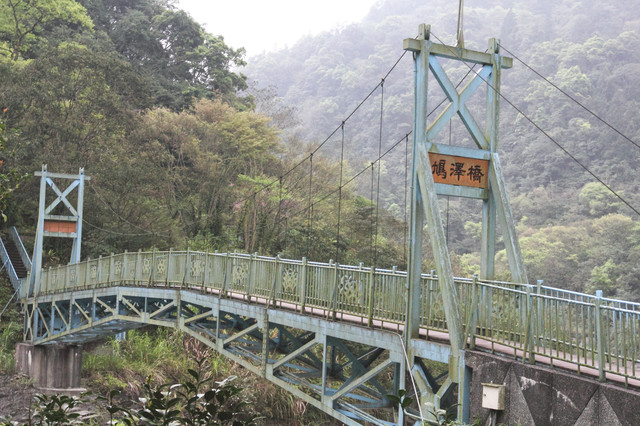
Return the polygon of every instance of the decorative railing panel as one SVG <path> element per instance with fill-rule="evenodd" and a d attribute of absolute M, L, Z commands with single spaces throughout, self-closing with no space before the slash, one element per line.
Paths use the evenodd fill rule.
<path fill-rule="evenodd" d="M 446 331 L 446 322 L 444 310 L 444 305 L 437 279 L 433 273 L 428 276 L 423 276 L 421 280 L 422 286 L 421 309 L 421 324 L 428 328 L 444 331 Z"/>
<path fill-rule="evenodd" d="M 305 305 L 309 307 L 315 307 L 325 309 L 329 309 L 332 298 L 333 288 L 335 284 L 335 266 L 332 264 L 322 264 L 309 262 L 307 265 L 307 281 Z"/>
<path fill-rule="evenodd" d="M 253 291 L 253 295 L 267 299 L 270 299 L 272 295 L 272 291 L 276 277 L 276 258 L 271 261 L 267 261 L 263 258 L 255 258 L 253 261 L 253 268 L 254 273 L 252 289 Z"/>
<path fill-rule="evenodd" d="M 406 315 L 407 287 L 407 280 L 406 273 L 393 270 L 373 270 L 373 295 L 372 314 L 374 318 L 399 324 L 404 323 Z"/>

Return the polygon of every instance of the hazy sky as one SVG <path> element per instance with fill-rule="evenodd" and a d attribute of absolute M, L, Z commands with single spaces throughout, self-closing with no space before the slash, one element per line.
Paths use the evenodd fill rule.
<path fill-rule="evenodd" d="M 225 0 L 221 1 L 201 0 L 179 0 L 178 7 L 186 11 L 210 33 L 224 36 L 225 43 L 233 48 L 245 47 L 249 56 L 295 44 L 298 39 L 309 34 L 315 34 L 341 25 L 360 21 L 378 0 Z"/>

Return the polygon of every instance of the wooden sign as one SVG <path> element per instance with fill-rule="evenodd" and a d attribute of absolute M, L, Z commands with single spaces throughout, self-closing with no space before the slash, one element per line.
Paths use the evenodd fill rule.
<path fill-rule="evenodd" d="M 50 232 L 59 233 L 72 234 L 76 232 L 76 223 L 71 221 L 51 220 L 44 220 L 44 232 Z"/>
<path fill-rule="evenodd" d="M 429 153 L 429 156 L 434 182 L 438 183 L 461 186 L 481 188 L 487 188 L 488 184 L 489 161 L 487 160 L 463 157 L 433 153 Z"/>

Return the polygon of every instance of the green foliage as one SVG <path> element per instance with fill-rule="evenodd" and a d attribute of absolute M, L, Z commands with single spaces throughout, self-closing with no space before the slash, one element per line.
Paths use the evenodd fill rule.
<path fill-rule="evenodd" d="M 342 121 L 355 102 L 363 98 L 401 54 L 399 41 L 415 32 L 415 15 L 429 14 L 433 31 L 446 44 L 451 5 L 441 0 L 426 5 L 413 1 L 379 3 L 362 23 L 304 39 L 287 49 L 254 58 L 241 70 L 264 85 L 248 88 L 245 76 L 238 71 L 245 65 L 244 49 L 231 49 L 222 38 L 208 33 L 170 0 L 10 0 L 0 4 L 0 108 L 7 108 L 0 122 L 1 143 L 5 143 L 6 129 L 17 129 L 1 154 L 0 208 L 10 223 L 34 227 L 37 198 L 36 179 L 22 183 L 19 192 L 14 178 L 38 171 L 45 162 L 51 171 L 72 172 L 82 166 L 92 178 L 85 199 L 84 256 L 152 248 L 189 248 L 195 250 L 236 250 L 322 261 L 404 267 L 408 139 L 376 164 L 382 187 L 375 194 L 372 176 L 366 172 L 338 192 L 341 169 L 345 180 L 376 160 L 382 129 L 382 150 L 412 129 L 413 73 L 409 55 L 384 80 L 383 126 L 379 126 L 381 93 L 375 92 L 345 126 L 347 163 L 341 165 L 339 137 L 328 140 L 318 152 L 313 148 Z M 639 273 L 632 256 L 639 254 L 637 219 L 629 219 L 629 211 L 600 184 L 588 183 L 588 177 L 517 113 L 502 104 L 500 150 L 530 278 L 581 291 L 603 285 L 616 295 L 640 295 Z M 633 139 L 638 139 L 638 123 L 634 115 L 640 96 L 640 36 L 620 4 L 602 10 L 593 1 L 576 8 L 569 1 L 499 2 L 473 8 L 473 33 L 466 36 L 467 48 L 485 50 L 485 40 L 501 27 L 503 45 Z M 503 94 L 633 205 L 638 205 L 635 170 L 636 148 L 519 64 L 503 73 Z M 481 206 L 465 199 L 441 205 L 455 272 L 465 275 L 477 271 Z M 439 137 L 461 146 L 473 146 L 465 127 L 457 120 Z M 47 242 L 51 259 L 65 259 L 69 249 L 60 242 Z M 442 63 L 455 79 L 461 79 L 468 72 L 466 65 Z M 508 277 L 504 252 L 498 255 L 497 276 Z M 432 267 L 428 242 L 425 241 L 425 268 Z M 602 30 L 595 36 L 588 29 L 596 25 Z M 482 99 L 470 107 L 481 109 Z M 314 152 L 312 169 L 308 158 Z"/>
<path fill-rule="evenodd" d="M 204 359 L 197 362 L 197 369 L 189 369 L 190 380 L 186 380 L 178 384 L 164 384 L 157 386 L 152 385 L 149 379 L 144 385 L 144 397 L 140 399 L 144 406 L 133 414 L 128 410 L 122 422 L 126 424 L 136 424 L 141 421 L 146 424 L 161 425 L 175 424 L 186 425 L 230 425 L 237 426 L 254 424 L 253 417 L 242 413 L 246 403 L 238 398 L 243 389 L 233 384 L 235 377 L 232 376 L 220 382 L 213 384 L 213 378 L 203 373 L 206 364 Z M 110 404 L 111 410 L 117 410 Z"/>
<path fill-rule="evenodd" d="M 593 179 L 519 114 L 503 102 L 501 111 L 500 152 L 519 232 L 530 279 L 541 278 L 548 284 L 578 290 L 586 290 L 594 268 L 600 268 L 611 258 L 617 269 L 610 277 L 618 295 L 637 295 L 640 284 L 632 257 L 608 247 L 605 241 L 637 254 L 637 246 L 627 242 L 634 233 L 628 230 L 627 236 L 612 229 L 597 237 L 584 231 L 600 227 L 594 220 L 612 214 L 635 215 L 604 187 L 589 181 Z M 637 143 L 640 132 L 635 114 L 640 94 L 640 39 L 634 19 L 623 6 L 616 5 L 604 9 L 595 2 L 583 2 L 578 9 L 572 1 L 498 2 L 473 8 L 472 29 L 465 32 L 466 47 L 484 51 L 486 38 L 500 36 L 503 46 Z M 252 58 L 245 73 L 267 85 L 277 86 L 282 102 L 300 106 L 301 116 L 314 118 L 302 132 L 308 138 L 329 134 L 350 110 L 353 102 L 363 97 L 402 53 L 398 41 L 414 35 L 415 16 L 426 15 L 439 42 L 452 43 L 450 4 L 439 0 L 426 5 L 415 1 L 382 2 L 361 22 L 330 33 L 306 37 L 287 49 Z M 502 90 L 504 96 L 636 208 L 640 207 L 637 188 L 637 148 L 615 134 L 612 130 L 515 60 L 513 69 L 503 72 Z M 384 83 L 384 132 L 392 139 L 406 133 L 411 123 L 411 61 L 406 55 Z M 448 245 L 458 256 L 457 272 L 473 270 L 473 262 L 479 259 L 478 228 L 464 224 L 480 223 L 481 207 L 462 202 L 446 207 Z M 378 127 L 374 118 L 380 99 L 378 92 L 361 109 L 369 119 L 349 120 L 345 125 L 351 148 L 350 165 L 370 161 L 377 155 Z M 391 206 L 396 217 L 402 217 L 404 162 L 402 149 L 386 157 L 390 174 L 383 182 L 381 207 Z M 440 133 L 438 142 L 466 146 L 470 140 L 465 127 L 456 119 L 450 128 Z M 443 61 L 443 66 L 459 79 L 469 68 Z M 498 277 L 509 277 L 504 253 L 498 255 Z M 430 85 L 430 105 L 437 104 L 442 93 Z M 359 183 L 359 193 L 368 193 L 368 183 Z M 602 29 L 596 36 L 587 29 L 596 26 Z M 612 231 L 618 237 L 618 244 L 608 237 Z M 601 22 L 617 23 L 604 29 Z"/>
<path fill-rule="evenodd" d="M 637 278 L 634 258 L 638 252 L 638 233 L 640 229 L 631 218 L 620 214 L 609 214 L 593 220 L 585 220 L 566 226 L 550 226 L 537 229 L 524 226 L 520 227 L 522 249 L 530 279 L 545 279 L 545 284 L 578 291 L 586 291 L 592 293 L 599 289 L 603 290 L 607 296 L 624 297 L 630 299 L 637 300 L 640 283 Z"/>
<path fill-rule="evenodd" d="M 149 79 L 156 105 L 179 111 L 187 108 L 200 98 L 221 98 L 241 110 L 251 106 L 252 98 L 237 96 L 237 92 L 246 88 L 246 77 L 231 70 L 243 66 L 244 49 L 234 50 L 225 44 L 223 37 L 210 35 L 184 11 L 175 9 L 170 1 L 145 0 L 133 2 L 124 2 L 120 0 L 81 0 L 94 20 L 97 31 L 102 31 L 110 40 L 114 49 Z"/>
<path fill-rule="evenodd" d="M 110 390 L 106 396 L 99 396 L 98 400 L 105 401 L 110 424 L 136 425 L 140 424 L 163 425 L 227 425 L 238 426 L 255 424 L 255 416 L 247 412 L 247 403 L 241 398 L 242 388 L 234 383 L 234 375 L 218 382 L 213 381 L 207 359 L 203 358 L 196 362 L 195 369 L 188 369 L 188 378 L 177 384 L 166 383 L 154 385 L 150 376 L 143 386 L 143 395 L 140 399 L 141 405 L 140 409 L 129 409 L 118 405 L 117 398 L 121 395 L 121 391 L 117 389 Z M 55 425 L 86 424 L 97 417 L 99 413 L 83 413 L 79 411 L 80 405 L 89 401 L 90 391 L 77 396 L 36 394 L 30 410 L 28 425 Z M 1 425 L 10 425 L 2 421 Z"/>
<path fill-rule="evenodd" d="M 146 377 L 152 377 L 154 381 L 179 380 L 186 370 L 191 367 L 192 361 L 184 349 L 183 334 L 163 328 L 140 331 L 134 330 L 127 332 L 127 338 L 122 341 L 110 340 L 110 346 L 98 352 L 86 355 L 83 364 L 83 374 L 88 376 L 89 381 L 102 390 L 109 389 L 114 387 L 123 389 L 128 387 L 133 391 L 139 386 L 135 384 L 141 382 Z"/>
<path fill-rule="evenodd" d="M 114 419 L 139 417 L 137 412 L 146 408 L 130 403 L 142 395 L 148 403 L 152 398 L 161 398 L 156 407 L 169 404 L 169 400 L 179 398 L 175 409 L 181 410 L 181 418 L 213 415 L 214 408 L 210 406 L 215 402 L 217 412 L 230 411 L 243 414 L 234 415 L 234 421 L 249 422 L 258 416 L 278 421 L 298 421 L 304 424 L 323 424 L 327 417 L 319 411 L 294 398 L 291 394 L 274 384 L 256 376 L 207 348 L 196 340 L 173 331 L 151 329 L 144 331 L 129 331 L 126 340 L 119 342 L 113 340 L 102 346 L 86 351 L 83 357 L 83 379 L 87 380 L 87 386 L 106 396 L 99 398 L 105 401 L 109 415 Z M 222 388 L 220 383 L 224 383 L 222 393 L 209 402 L 203 397 L 209 390 Z M 194 399 L 194 389 L 198 387 L 200 382 L 199 399 Z M 240 376 L 234 380 L 220 380 L 235 375 Z M 152 368 L 138 361 L 145 358 Z M 254 401 L 251 405 L 244 405 L 244 400 Z M 228 398 L 224 405 L 218 398 Z M 172 342 L 163 346 L 162 339 Z M 144 354 L 145 349 L 156 354 Z M 235 391 L 243 387 L 242 395 Z"/>
<path fill-rule="evenodd" d="M 404 388 L 398 391 L 398 395 L 391 395 L 393 394 L 386 395 L 387 399 L 399 405 L 399 407 L 404 410 L 412 405 L 416 401 L 412 398 L 407 396 L 407 392 Z"/>
<path fill-rule="evenodd" d="M 595 217 L 599 217 L 619 211 L 623 204 L 607 189 L 603 185 L 599 183 L 592 182 L 585 185 L 580 192 L 579 196 L 579 200 L 585 207 L 588 211 L 589 215 Z"/>
<path fill-rule="evenodd" d="M 15 345 L 22 340 L 22 328 L 20 324 L 11 320 L 8 324 L 3 324 L 0 328 L 0 371 L 7 372 L 13 371 L 14 361 Z"/>
<path fill-rule="evenodd" d="M 434 410 L 428 413 L 422 413 L 427 416 L 432 420 L 424 420 L 423 424 L 428 425 L 435 424 L 445 426 L 462 425 L 462 423 L 456 421 L 457 411 L 458 404 L 454 404 L 446 409 Z M 404 389 L 400 389 L 397 395 L 390 394 L 386 396 L 390 401 L 398 405 L 400 409 L 404 411 L 411 408 L 416 401 L 407 395 L 407 391 Z M 418 411 L 414 409 L 413 411 Z"/>
<path fill-rule="evenodd" d="M 5 211 L 9 197 L 15 190 L 19 188 L 21 181 L 27 177 L 22 175 L 15 169 L 10 169 L 5 166 L 3 170 L 0 174 L 0 215 L 2 219 L 2 222 L 6 222 L 7 218 Z M 7 128 L 5 120 L 5 115 L 7 110 L 6 108 L 0 112 L 0 156 L 6 158 L 7 145 L 8 141 L 7 136 Z M 4 160 L 0 160 L 0 169 L 3 168 Z"/>
<path fill-rule="evenodd" d="M 0 282 L 0 312 L 2 312 L 0 319 L 0 371 L 6 373 L 11 373 L 14 371 L 15 355 L 15 345 L 23 340 L 23 317 L 20 311 L 20 307 L 15 298 L 11 298 L 15 296 L 15 291 L 9 282 L 7 277 Z"/>
<path fill-rule="evenodd" d="M 594 293 L 598 290 L 603 290 L 604 297 L 609 297 L 615 295 L 615 286 L 617 275 L 616 271 L 617 267 L 610 258 L 603 265 L 594 267 L 591 272 L 591 276 L 586 289 L 589 293 Z"/>
<path fill-rule="evenodd" d="M 48 28 L 53 25 L 77 26 L 89 29 L 93 27 L 92 21 L 83 7 L 74 0 L 7 0 L 0 3 L 0 57 L 10 58 L 13 62 L 33 55 L 33 48 L 40 43 L 46 43 L 45 35 Z"/>
<path fill-rule="evenodd" d="M 29 424 L 44 425 L 58 425 L 85 424 L 92 416 L 82 416 L 77 410 L 79 405 L 86 401 L 86 397 L 91 393 L 82 393 L 79 397 L 64 395 L 56 395 L 36 394 L 34 397 L 33 410 Z"/>

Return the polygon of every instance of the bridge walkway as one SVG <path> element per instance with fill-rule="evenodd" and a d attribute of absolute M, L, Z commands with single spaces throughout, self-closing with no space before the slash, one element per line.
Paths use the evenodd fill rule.
<path fill-rule="evenodd" d="M 34 295 L 21 294 L 27 317 L 26 340 L 45 345 L 59 342 L 76 344 L 147 324 L 173 327 L 186 332 L 248 368 L 344 421 L 396 422 L 392 414 L 376 418 L 381 411 L 394 412 L 386 396 L 408 387 L 404 369 L 406 356 L 448 364 L 451 354 L 437 277 L 429 273 L 422 276 L 420 337 L 404 347 L 401 340 L 406 312 L 407 276 L 403 271 L 301 261 L 232 253 L 206 253 L 186 251 L 121 253 L 43 271 Z M 640 326 L 640 305 L 541 286 L 457 278 L 456 284 L 468 350 L 476 349 L 499 353 L 530 363 L 539 362 L 631 386 L 639 385 L 638 338 L 633 334 Z M 464 394 L 464 387 L 456 391 L 465 366 L 455 364 L 448 374 L 439 375 L 422 368 L 412 370 L 421 394 L 455 406 L 453 394 Z"/>

